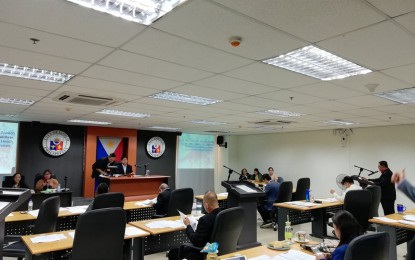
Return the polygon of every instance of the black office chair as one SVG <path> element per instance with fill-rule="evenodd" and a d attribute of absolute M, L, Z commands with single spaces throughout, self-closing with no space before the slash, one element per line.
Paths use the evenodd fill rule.
<path fill-rule="evenodd" d="M 353 190 L 348 192 L 347 192 L 344 200 L 344 204 L 343 209 L 350 212 L 356 219 L 360 225 L 362 233 L 366 232 L 369 226 L 370 222 L 369 222 L 371 210 L 372 198 L 371 192 L 367 190 Z"/>
<path fill-rule="evenodd" d="M 109 192 L 111 193 L 106 193 L 97 195 L 94 199 L 92 203 L 92 206 L 88 209 L 93 210 L 106 208 L 119 207 L 123 210 L 124 202 L 124 194 L 119 192 Z"/>
<path fill-rule="evenodd" d="M 35 188 L 38 181 L 43 178 L 43 174 L 41 173 L 36 173 L 34 180 L 34 184 L 33 187 Z"/>
<path fill-rule="evenodd" d="M 216 217 L 211 236 L 209 242 L 218 242 L 219 245 L 218 250 L 218 255 L 222 255 L 234 252 L 237 250 L 237 243 L 241 232 L 243 227 L 244 219 L 244 209 L 240 207 L 235 207 L 233 208 L 225 209 L 218 213 Z M 179 254 L 179 258 L 185 258 L 184 252 L 188 252 L 189 250 L 194 251 L 195 255 L 198 255 L 197 252 L 200 252 L 202 248 L 193 246 L 192 244 L 186 243 L 180 247 Z M 204 259 L 204 254 L 200 254 L 200 259 Z"/>
<path fill-rule="evenodd" d="M 293 184 L 291 181 L 287 181 L 280 184 L 277 200 L 276 198 L 275 203 L 280 203 L 287 202 L 292 200 L 292 196 Z M 273 210 L 270 212 L 271 216 L 272 226 L 275 232 L 277 229 L 278 211 L 276 207 L 273 207 Z"/>
<path fill-rule="evenodd" d="M 379 216 L 378 211 L 381 198 L 381 187 L 379 186 L 367 186 L 365 189 L 371 192 L 372 197 L 372 201 L 370 214 L 370 218 L 377 217 Z"/>
<path fill-rule="evenodd" d="M 51 232 L 55 232 L 57 222 L 60 205 L 60 196 L 55 196 L 44 200 L 41 204 L 39 209 L 39 213 L 34 225 L 33 230 L 33 234 L 39 234 Z M 3 248 L 3 256 L 8 257 L 16 257 L 19 259 L 25 258 L 26 247 L 21 240 L 20 236 L 5 236 L 5 244 Z"/>
<path fill-rule="evenodd" d="M 346 250 L 344 260 L 371 260 L 369 259 L 378 260 L 387 260 L 389 257 L 389 245 L 390 237 L 388 233 L 384 232 L 374 233 L 362 235 L 352 240 Z M 411 257 L 406 259 L 412 259 Z"/>
<path fill-rule="evenodd" d="M 103 259 L 123 259 L 123 247 L 126 222 L 126 212 L 121 208 L 105 208 L 103 209 L 93 210 L 80 215 L 77 221 L 76 226 L 72 252 L 70 255 L 73 260 Z"/>
<path fill-rule="evenodd" d="M 279 183 L 283 183 L 284 182 L 284 178 L 280 176 L 278 176 L 277 181 Z"/>
<path fill-rule="evenodd" d="M 306 198 L 305 194 L 307 189 L 310 189 L 310 178 L 299 178 L 297 182 L 296 190 L 292 195 L 292 201 L 294 201 L 305 200 Z"/>
<path fill-rule="evenodd" d="M 191 188 L 183 188 L 181 189 L 177 189 L 172 191 L 169 202 L 167 214 L 163 215 L 153 215 L 153 218 L 169 217 L 173 216 L 177 216 L 179 215 L 178 210 L 185 214 L 191 214 L 193 203 L 194 196 L 193 189 Z"/>

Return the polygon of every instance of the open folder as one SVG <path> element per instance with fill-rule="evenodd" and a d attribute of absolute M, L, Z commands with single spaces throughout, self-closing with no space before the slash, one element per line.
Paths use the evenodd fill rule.
<path fill-rule="evenodd" d="M 188 217 L 190 221 L 190 225 L 195 232 L 197 227 L 198 222 L 195 218 L 195 217 L 191 215 Z M 179 213 L 182 221 L 184 221 L 184 220 L 187 216 L 183 213 L 181 211 L 177 210 Z"/>

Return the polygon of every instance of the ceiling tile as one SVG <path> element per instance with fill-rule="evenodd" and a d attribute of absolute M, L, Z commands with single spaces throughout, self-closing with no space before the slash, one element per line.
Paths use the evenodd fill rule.
<path fill-rule="evenodd" d="M 415 2 L 412 0 L 397 0 L 393 1 L 387 0 L 366 0 L 370 3 L 388 15 L 388 16 L 393 17 L 400 15 L 405 14 L 409 12 L 415 11 Z"/>

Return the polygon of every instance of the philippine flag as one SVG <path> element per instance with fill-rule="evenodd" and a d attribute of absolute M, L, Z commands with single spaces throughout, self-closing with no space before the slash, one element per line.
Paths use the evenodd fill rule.
<path fill-rule="evenodd" d="M 121 157 L 123 153 L 123 145 L 122 138 L 120 137 L 98 137 L 97 144 L 97 154 L 96 152 L 97 159 L 99 159 L 103 157 L 107 157 L 111 153 L 115 153 L 116 155 L 116 160 L 119 161 L 121 160 Z"/>

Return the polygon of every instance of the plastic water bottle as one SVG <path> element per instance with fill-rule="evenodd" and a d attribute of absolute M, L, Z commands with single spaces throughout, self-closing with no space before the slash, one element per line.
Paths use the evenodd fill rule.
<path fill-rule="evenodd" d="M 61 185 L 59 184 L 57 188 L 57 192 L 61 192 Z"/>
<path fill-rule="evenodd" d="M 290 223 L 289 219 L 287 215 L 287 221 L 285 223 L 285 239 L 286 241 L 290 241 L 292 240 L 292 236 L 293 228 L 291 226 L 291 221 Z"/>
<path fill-rule="evenodd" d="M 306 189 L 306 202 L 310 202 L 310 189 Z"/>
<path fill-rule="evenodd" d="M 28 211 L 32 211 L 33 209 L 33 202 L 30 198 L 28 205 Z"/>

